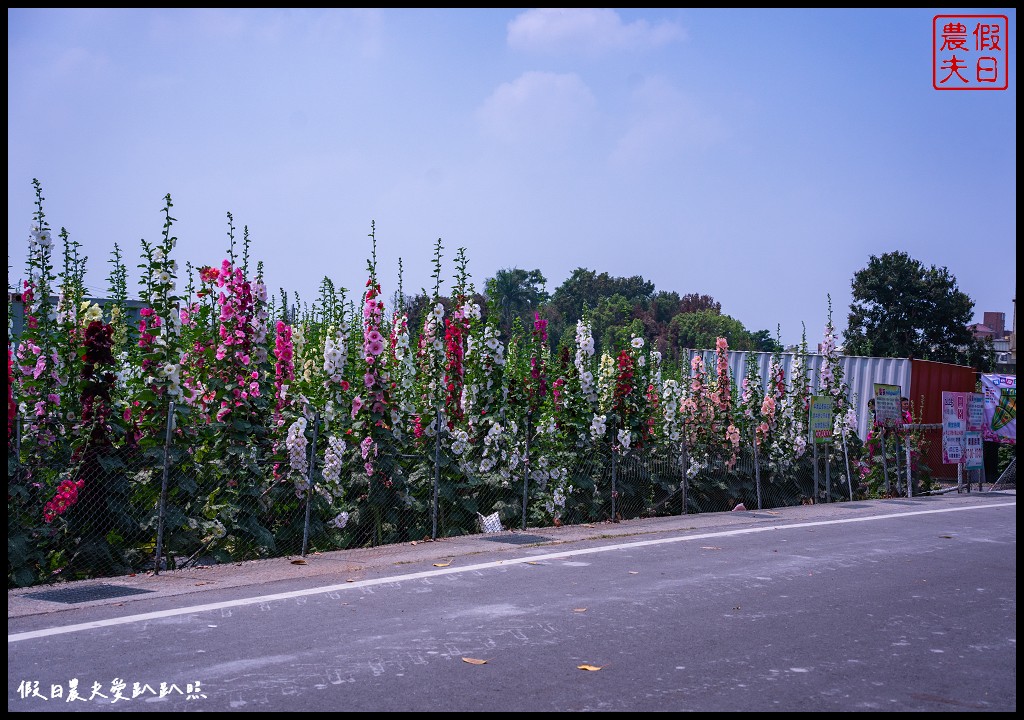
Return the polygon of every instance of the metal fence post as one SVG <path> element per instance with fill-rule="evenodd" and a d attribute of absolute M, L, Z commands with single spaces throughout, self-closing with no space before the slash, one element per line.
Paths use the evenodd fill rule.
<path fill-rule="evenodd" d="M 526 437 L 525 442 L 525 447 L 523 489 L 523 500 L 522 511 L 521 528 L 525 531 L 527 527 L 528 489 L 530 467 L 530 416 L 528 413 L 525 422 L 525 433 Z"/>
<path fill-rule="evenodd" d="M 852 475 L 849 460 L 848 448 L 846 438 L 845 427 L 842 436 L 844 457 L 847 473 L 848 487 L 850 499 L 853 502 L 854 498 L 852 484 Z"/>
<path fill-rule="evenodd" d="M 898 496 L 901 492 L 900 484 L 903 480 L 903 473 L 901 467 L 900 456 L 901 452 L 899 431 L 894 433 L 894 463 L 895 485 L 895 491 Z"/>
<path fill-rule="evenodd" d="M 913 486 L 910 456 L 911 458 L 911 439 L 909 431 L 905 439 L 906 480 L 907 484 L 907 498 L 913 497 Z"/>
<path fill-rule="evenodd" d="M 688 514 L 687 503 L 687 486 L 688 464 L 688 456 L 686 443 L 684 439 L 681 445 L 681 482 L 682 514 Z"/>
<path fill-rule="evenodd" d="M 617 472 L 616 462 L 617 452 L 613 441 L 613 444 L 611 450 L 612 455 L 611 462 L 611 518 L 612 522 L 617 522 L 616 507 L 617 492 L 616 481 L 616 470 Z"/>
<path fill-rule="evenodd" d="M 441 430 L 443 423 L 443 415 L 440 405 L 436 410 L 435 460 L 433 485 L 432 500 L 432 539 L 437 540 L 439 505 L 440 458 Z"/>
<path fill-rule="evenodd" d="M 825 492 L 826 502 L 829 502 L 831 497 L 831 484 L 830 471 L 831 449 L 831 442 L 825 444 L 825 482 L 826 488 Z"/>
<path fill-rule="evenodd" d="M 305 512 L 303 540 L 301 552 L 302 557 L 306 556 L 308 548 L 311 514 L 312 499 L 315 485 L 316 449 L 320 419 L 319 411 L 314 415 L 313 434 L 311 446 L 311 455 L 309 463 L 307 479 L 307 494 Z"/>
<path fill-rule="evenodd" d="M 170 450 L 174 421 L 174 402 L 169 402 L 163 464 L 163 470 L 158 512 L 158 526 L 155 553 L 154 568 L 154 576 L 159 574 L 162 555 L 166 501 L 169 473 Z"/>
<path fill-rule="evenodd" d="M 819 476 L 818 453 L 817 445 L 812 434 L 811 438 L 812 444 L 813 479 L 813 502 L 817 503 L 818 496 Z"/>
<path fill-rule="evenodd" d="M 22 432 L 22 419 L 20 407 L 16 415 L 15 426 L 15 470 L 14 475 L 15 481 L 19 481 L 21 477 L 22 468 L 20 460 L 20 455 Z"/>
<path fill-rule="evenodd" d="M 887 447 L 885 427 L 883 425 L 880 429 L 880 437 L 885 491 L 887 495 L 890 493 L 890 486 L 887 462 Z"/>
<path fill-rule="evenodd" d="M 759 461 L 758 445 L 755 428 L 754 435 L 753 450 L 755 478 L 757 501 L 757 506 L 760 511 L 762 508 L 762 499 L 761 482 Z"/>

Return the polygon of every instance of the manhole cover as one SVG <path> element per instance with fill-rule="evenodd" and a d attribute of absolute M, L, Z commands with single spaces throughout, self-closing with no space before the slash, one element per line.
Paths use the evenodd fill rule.
<path fill-rule="evenodd" d="M 30 593 L 26 593 L 25 597 L 33 598 L 47 601 L 72 604 L 149 593 L 154 591 L 149 590 L 130 588 L 122 586 L 100 584 L 95 586 L 63 588 Z"/>
<path fill-rule="evenodd" d="M 513 535 L 489 536 L 485 536 L 484 539 L 499 542 L 514 544 L 530 544 L 542 542 L 549 542 L 549 539 L 541 536 L 522 534 L 511 534 Z"/>

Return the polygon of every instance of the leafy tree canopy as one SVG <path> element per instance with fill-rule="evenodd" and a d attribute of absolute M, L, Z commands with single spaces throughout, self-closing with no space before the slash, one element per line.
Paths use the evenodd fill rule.
<path fill-rule="evenodd" d="M 500 327 L 507 337 L 510 332 L 513 321 L 518 317 L 526 327 L 532 327 L 533 313 L 550 298 L 545 288 L 547 281 L 539 269 L 527 270 L 516 268 L 499 269 L 493 278 L 486 279 L 485 291 L 491 311 L 498 313 Z"/>
<path fill-rule="evenodd" d="M 642 304 L 649 301 L 655 290 L 654 284 L 640 276 L 624 277 L 613 277 L 606 273 L 599 273 L 583 268 L 576 268 L 569 277 L 554 291 L 551 303 L 559 312 L 565 323 L 574 325 L 583 315 L 584 307 L 595 308 L 601 299 L 619 295 L 632 305 Z"/>
<path fill-rule="evenodd" d="M 672 350 L 676 352 L 686 349 L 715 349 L 717 337 L 725 337 L 731 350 L 752 350 L 756 348 L 750 334 L 739 321 L 729 316 L 707 310 L 701 310 L 696 312 L 677 314 L 669 324 L 669 342 Z"/>
<path fill-rule="evenodd" d="M 782 352 L 784 348 L 778 340 L 772 336 L 768 329 L 763 329 L 749 334 L 753 345 L 753 350 L 764 352 Z"/>
<path fill-rule="evenodd" d="M 959 364 L 968 364 L 983 370 L 990 369 L 991 346 L 973 338 L 968 326 L 973 314 L 974 302 L 969 296 L 958 289 L 955 277 L 944 267 L 926 266 L 905 252 L 897 251 L 870 257 L 867 267 L 855 272 L 851 283 L 853 299 L 844 336 L 846 354 L 887 357 L 907 357 Z"/>

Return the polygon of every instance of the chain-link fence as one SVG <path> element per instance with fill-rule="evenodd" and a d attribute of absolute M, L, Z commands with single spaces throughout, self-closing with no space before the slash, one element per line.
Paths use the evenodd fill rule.
<path fill-rule="evenodd" d="M 190 446 L 169 427 L 165 443 L 143 452 L 122 450 L 93 458 L 51 455 L 22 462 L 20 446 L 9 448 L 9 587 L 150 571 L 156 573 L 193 566 L 378 546 L 482 532 L 733 510 L 741 505 L 750 510 L 808 503 L 848 500 L 866 495 L 843 444 L 815 446 L 784 468 L 772 467 L 752 445 L 741 446 L 735 455 L 725 450 L 694 452 L 683 445 L 634 447 L 626 452 L 603 443 L 578 449 L 546 452 L 526 436 L 520 445 L 502 454 L 486 444 L 470 445 L 443 433 L 423 440 L 415 453 L 393 451 L 381 443 L 366 464 L 351 450 L 342 465 L 325 463 L 323 450 L 331 439 L 318 434 L 315 421 L 304 473 L 297 473 L 256 445 L 227 448 L 217 452 Z M 894 442 L 885 457 L 891 494 L 906 494 L 907 456 L 914 488 L 928 486 L 924 465 Z"/>

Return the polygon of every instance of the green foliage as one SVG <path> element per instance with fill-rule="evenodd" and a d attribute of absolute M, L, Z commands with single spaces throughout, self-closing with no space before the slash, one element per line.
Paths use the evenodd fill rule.
<path fill-rule="evenodd" d="M 783 352 L 783 345 L 775 338 L 773 338 L 769 330 L 763 329 L 750 333 L 750 338 L 752 345 L 752 350 L 763 352 Z"/>
<path fill-rule="evenodd" d="M 851 283 L 853 299 L 844 336 L 846 353 L 850 355 L 915 358 L 955 364 L 969 364 L 987 372 L 994 364 L 994 355 L 988 352 L 983 342 L 974 338 L 968 328 L 974 308 L 974 301 L 958 288 L 955 277 L 945 267 L 927 266 L 904 251 L 894 251 L 878 256 L 872 255 L 866 267 L 855 272 Z"/>
<path fill-rule="evenodd" d="M 670 348 L 676 352 L 686 349 L 714 349 L 718 337 L 727 338 L 731 350 L 752 350 L 754 345 L 749 333 L 739 321 L 728 315 L 724 315 L 710 310 L 700 310 L 695 312 L 677 314 L 671 321 L 669 327 L 669 336 Z"/>
<path fill-rule="evenodd" d="M 485 294 L 490 310 L 497 314 L 502 337 L 507 339 L 511 333 L 513 319 L 519 318 L 522 323 L 527 324 L 532 322 L 534 313 L 550 298 L 545 288 L 547 281 L 539 269 L 529 271 L 516 267 L 499 269 L 494 276 L 485 281 Z"/>

